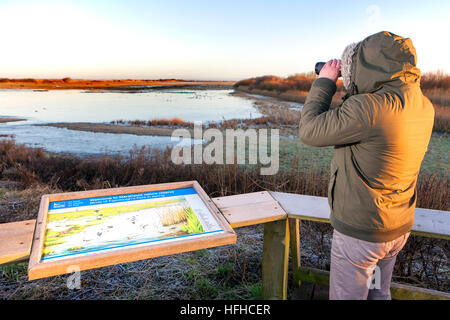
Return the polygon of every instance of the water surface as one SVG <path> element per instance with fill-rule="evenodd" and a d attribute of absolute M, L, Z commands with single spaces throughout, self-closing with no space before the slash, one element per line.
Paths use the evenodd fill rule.
<path fill-rule="evenodd" d="M 135 93 L 100 91 L 102 92 L 91 92 L 83 90 L 51 90 L 47 91 L 19 90 L 0 90 L 0 116 L 25 118 L 27 121 L 13 122 L 0 125 L 0 135 L 14 135 L 16 143 L 34 147 L 41 147 L 51 152 L 60 153 L 71 153 L 81 155 L 126 152 L 136 145 L 137 147 L 148 146 L 161 149 L 178 143 L 169 137 L 153 136 L 141 136 L 130 134 L 99 133 L 69 130 L 69 129 L 34 125 L 56 122 L 81 122 L 108 123 L 114 120 L 145 120 L 177 117 L 187 121 L 199 121 L 206 122 L 237 118 L 254 118 L 262 115 L 253 107 L 253 101 L 231 95 L 232 90 L 196 90 L 163 89 Z M 184 143 L 201 143 L 201 141 L 185 140 Z"/>
<path fill-rule="evenodd" d="M 250 100 L 230 95 L 231 90 L 190 90 L 162 89 L 136 93 L 114 92 L 103 91 L 99 92 L 91 92 L 80 90 L 51 90 L 44 92 L 38 92 L 31 90 L 0 90 L 0 116 L 14 116 L 28 119 L 29 123 L 68 122 L 108 122 L 121 119 L 128 120 L 145 120 L 177 117 L 187 121 L 215 121 L 224 119 L 256 117 L 260 116 Z"/>

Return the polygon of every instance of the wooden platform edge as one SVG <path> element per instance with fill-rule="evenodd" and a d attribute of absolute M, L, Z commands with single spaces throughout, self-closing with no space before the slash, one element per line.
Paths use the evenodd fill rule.
<path fill-rule="evenodd" d="M 330 215 L 327 197 L 312 196 L 281 192 L 273 192 L 269 192 L 284 210 L 287 214 L 289 218 L 317 222 L 330 223 Z M 450 240 L 450 235 L 448 232 L 448 228 L 435 228 L 434 232 L 431 230 L 424 230 L 423 226 L 419 225 L 415 223 L 411 230 L 411 234 L 426 237 L 446 240 Z M 439 210 L 420 208 L 416 208 L 416 215 L 415 220 L 423 219 L 423 215 L 437 212 L 440 214 L 449 212 Z M 302 201 L 310 202 L 302 208 L 297 204 Z M 441 218 L 436 219 L 439 223 Z M 446 219 L 450 221 L 450 217 Z"/>
<path fill-rule="evenodd" d="M 222 214 L 231 226 L 231 227 L 236 228 L 284 220 L 287 218 L 287 214 L 282 207 L 270 193 L 266 191 L 259 192 L 243 194 L 212 198 L 213 201 L 222 213 Z"/>
<path fill-rule="evenodd" d="M 417 231 L 411 230 L 411 234 L 414 235 L 429 238 L 439 239 L 446 240 L 450 240 L 450 235 L 436 233 L 426 232 Z M 287 217 L 290 219 L 297 219 L 307 221 L 319 222 L 324 223 L 330 223 L 330 220 L 328 219 L 319 218 L 296 214 L 289 214 L 288 212 Z"/>
<path fill-rule="evenodd" d="M 27 220 L 23 221 L 0 224 L 0 265 L 4 264 L 20 262 L 28 259 L 30 255 L 32 241 L 36 220 Z"/>

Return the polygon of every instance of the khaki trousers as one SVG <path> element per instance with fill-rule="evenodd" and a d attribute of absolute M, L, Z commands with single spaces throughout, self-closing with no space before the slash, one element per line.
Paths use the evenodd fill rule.
<path fill-rule="evenodd" d="M 334 229 L 333 236 L 331 254 L 330 279 L 330 287 L 329 296 L 330 300 L 391 300 L 390 290 L 391 278 L 397 255 L 404 246 L 410 234 L 409 232 L 392 241 L 379 243 L 363 241 L 343 234 Z"/>

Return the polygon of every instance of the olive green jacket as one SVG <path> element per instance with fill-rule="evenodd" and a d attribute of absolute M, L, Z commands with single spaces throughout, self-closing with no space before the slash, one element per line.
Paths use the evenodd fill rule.
<path fill-rule="evenodd" d="M 416 191 L 416 184 L 421 164 L 431 136 L 434 119 L 434 109 L 432 104 L 422 93 L 420 86 L 420 71 L 416 67 L 416 53 L 411 41 L 387 32 L 380 32 L 365 39 L 358 44 L 352 59 L 351 71 L 352 93 L 339 108 L 329 109 L 332 97 L 337 89 L 335 83 L 328 78 L 319 78 L 314 82 L 304 105 L 299 126 L 299 135 L 303 143 L 314 146 L 334 146 L 334 155 L 331 164 L 328 198 L 331 211 L 331 224 L 338 231 L 349 236 L 371 242 L 384 242 L 393 240 L 409 231 L 414 223 L 414 213 L 417 196 Z"/>

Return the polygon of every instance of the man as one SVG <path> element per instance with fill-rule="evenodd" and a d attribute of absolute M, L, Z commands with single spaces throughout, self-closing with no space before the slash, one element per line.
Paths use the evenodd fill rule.
<path fill-rule="evenodd" d="M 299 126 L 299 134 L 302 142 L 314 146 L 334 146 L 334 154 L 331 164 L 328 198 L 331 211 L 331 223 L 334 229 L 331 253 L 330 299 L 390 299 L 390 284 L 396 257 L 405 244 L 413 225 L 416 200 L 416 183 L 420 168 L 432 131 L 434 116 L 434 109 L 431 103 L 422 93 L 420 87 L 420 71 L 416 66 L 416 52 L 411 40 L 388 32 L 380 32 L 346 48 L 341 59 L 328 61 L 313 84 L 304 105 Z M 347 94 L 340 108 L 329 109 L 332 98 L 336 90 L 336 82 L 340 71 Z"/>

